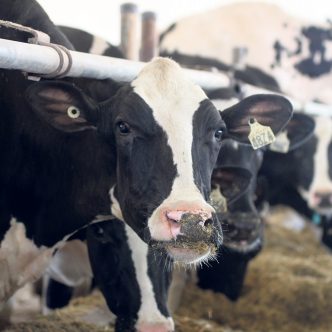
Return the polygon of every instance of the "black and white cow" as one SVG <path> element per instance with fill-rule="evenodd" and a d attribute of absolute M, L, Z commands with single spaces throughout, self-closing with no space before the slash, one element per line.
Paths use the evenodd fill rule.
<path fill-rule="evenodd" d="M 86 31 L 79 29 L 71 27 L 65 26 L 57 26 L 63 32 L 73 45 L 75 49 L 81 52 L 120 58 L 124 58 L 123 54 L 119 48 L 111 44 L 104 39 L 97 36 L 93 35 Z"/>
<path fill-rule="evenodd" d="M 1 280 L 1 304 L 20 286 L 39 277 L 47 266 L 54 252 L 73 233 L 87 226 L 86 233 L 93 272 L 104 294 L 113 286 L 108 284 L 110 275 L 117 272 L 107 262 L 108 257 L 103 249 L 112 245 L 111 235 L 115 224 L 104 221 L 112 218 L 110 214 L 129 224 L 135 237 L 149 244 L 144 247 L 145 255 L 157 255 L 186 263 L 192 263 L 208 259 L 223 239 L 213 208 L 207 201 L 210 190 L 210 177 L 223 139 L 228 137 L 246 142 L 249 131 L 248 119 L 255 118 L 262 124 L 271 126 L 275 133 L 281 130 L 293 111 L 287 99 L 274 95 L 260 95 L 251 97 L 224 111 L 222 117 L 200 88 L 189 80 L 179 66 L 171 60 L 158 58 L 146 66 L 130 84 L 119 84 L 114 95 L 114 85 L 111 81 L 96 82 L 92 80 L 43 80 L 37 83 L 29 82 L 20 72 L 4 70 L 0 71 L 0 110 L 2 115 L 0 146 L 2 161 L 0 166 L 1 200 L 1 232 L 0 236 Z M 0 0 L 1 18 L 51 33 L 51 40 L 69 46 L 36 2 Z M 106 302 L 118 316 L 118 330 L 122 324 L 131 329 L 146 330 L 149 323 L 140 322 L 136 312 L 122 311 L 124 303 L 129 302 L 127 295 L 116 286 L 118 295 Z M 26 35 L 1 28 L 1 37 L 25 40 Z M 162 274 L 165 268 L 161 266 L 152 272 L 146 265 L 141 267 L 144 273 Z M 163 323 L 163 330 L 172 330 L 172 323 Z M 155 291 L 150 282 L 150 292 Z"/>
<path fill-rule="evenodd" d="M 66 244 L 62 249 L 57 252 L 48 270 L 48 286 L 46 292 L 45 311 L 47 312 L 51 309 L 59 308 L 68 304 L 73 292 L 73 288 L 78 286 L 83 282 L 91 280 L 92 272 L 89 264 L 84 264 L 87 254 L 84 245 L 76 242 Z M 142 274 L 140 266 L 146 264 L 151 271 L 155 263 L 155 259 L 144 254 L 140 256 L 133 257 L 127 256 L 122 252 L 120 257 L 126 257 L 128 264 L 122 266 L 128 275 L 128 270 L 133 269 L 135 273 L 128 277 L 119 279 L 117 283 L 123 283 L 121 290 L 129 283 L 122 281 L 134 276 L 138 285 L 136 298 L 140 300 L 141 306 L 137 306 L 133 300 L 131 303 L 125 301 L 122 306 L 124 312 L 131 312 L 136 306 L 136 311 L 142 320 L 146 321 L 155 315 L 160 315 L 155 304 L 165 300 L 165 292 L 157 291 L 155 294 L 144 291 L 150 283 L 154 284 L 156 280 L 151 274 L 147 276 Z M 243 190 L 251 176 L 246 170 L 240 167 L 243 160 L 242 151 L 227 149 L 226 143 L 225 151 L 221 150 L 219 160 L 223 160 L 221 156 L 225 154 L 227 160 L 237 159 L 239 162 L 232 165 L 228 165 L 223 171 L 222 181 L 218 181 L 219 185 L 228 187 L 218 191 L 219 195 L 226 190 L 228 190 L 228 197 L 236 195 L 236 192 Z M 85 39 L 87 33 L 83 31 L 75 29 L 73 34 L 71 28 L 61 29 L 65 32 L 68 31 L 67 36 L 79 51 L 87 51 Z M 129 237 L 124 236 L 121 248 L 127 248 L 134 245 L 131 243 L 133 236 Z M 154 288 L 162 288 L 162 290 L 166 290 L 168 286 L 168 279 L 157 278 L 162 282 Z M 107 275 L 104 280 L 109 284 L 113 284 L 112 280 L 116 279 L 116 275 Z M 104 292 L 106 298 L 111 297 L 110 302 L 114 301 L 112 289 Z M 249 244 L 247 250 L 243 245 L 244 250 L 249 257 L 249 250 L 257 250 L 256 246 Z M 256 234 L 252 238 L 259 244 L 260 236 Z M 243 146 L 243 151 L 253 151 L 249 146 Z M 253 227 L 259 228 L 256 217 Z M 121 232 L 123 233 L 130 232 L 128 227 Z M 229 97 L 224 94 L 220 98 L 224 99 Z M 100 44 L 107 44 L 107 42 L 102 42 L 98 39 Z M 222 216 L 224 211 L 220 211 L 220 216 Z M 166 312 L 161 307 L 160 312 Z M 136 290 L 131 288 L 132 294 Z M 143 245 L 136 244 L 137 248 Z M 71 261 L 77 262 L 74 264 L 70 264 Z M 251 213 L 253 207 L 249 206 Z M 87 50 L 93 52 L 93 48 Z M 131 250 L 125 249 L 127 253 Z M 248 166 L 246 161 L 244 166 Z M 245 205 L 244 209 L 249 208 Z M 114 247 L 111 251 L 115 252 Z M 114 254 L 109 257 L 115 257 Z M 114 265 L 112 262 L 108 265 Z M 158 321 L 155 317 L 153 320 Z"/>
<path fill-rule="evenodd" d="M 206 61 L 211 61 L 215 67 L 224 70 L 230 68 L 233 62 L 233 50 L 237 47 L 244 47 L 249 50 L 246 58 L 247 64 L 242 75 L 241 80 L 271 89 L 278 89 L 301 101 L 307 101 L 318 100 L 327 104 L 331 103 L 330 87 L 332 82 L 330 73 L 332 60 L 331 45 L 332 28 L 330 23 L 315 24 L 290 15 L 275 5 L 262 2 L 255 3 L 240 3 L 223 6 L 179 20 L 163 33 L 160 45 L 161 55 L 172 55 L 178 62 L 182 63 L 181 56 L 191 58 L 195 65 L 206 65 Z M 259 72 L 268 76 L 267 82 L 254 75 L 253 72 Z M 201 35 L 205 38 L 191 38 Z M 270 82 L 274 81 L 275 87 Z M 247 72 L 249 77 L 245 78 Z"/>
<path fill-rule="evenodd" d="M 332 99 L 330 90 L 332 61 L 331 46 L 332 27 L 330 23 L 315 24 L 303 21 L 286 13 L 275 5 L 263 3 L 243 3 L 224 6 L 205 13 L 186 18 L 174 24 L 163 34 L 160 46 L 161 54 L 170 56 L 184 64 L 189 60 L 197 65 L 211 65 L 222 70 L 231 70 L 234 47 L 244 47 L 248 49 L 247 64 L 244 69 L 235 71 L 235 77 L 252 84 L 285 93 L 303 102 L 319 101 L 331 105 Z M 324 241 L 332 243 L 332 236 L 328 234 L 332 228 L 332 224 L 329 220 L 332 213 L 331 190 L 332 177 L 331 136 L 332 118 L 328 116 L 318 116 L 313 118 L 316 124 L 314 136 L 298 150 L 286 156 L 267 156 L 266 161 L 273 159 L 272 168 L 280 158 L 282 164 L 284 181 L 288 188 L 279 199 L 288 202 L 297 207 L 299 211 L 315 219 L 323 217 Z M 281 178 L 269 186 L 278 189 Z M 264 75 L 259 77 L 252 72 L 262 72 Z M 205 38 L 190 38 L 200 34 Z M 295 178 L 289 172 L 296 172 Z M 262 76 L 271 78 L 262 80 Z"/>
<path fill-rule="evenodd" d="M 226 235 L 223 246 L 218 250 L 219 262 L 211 262 L 213 269 L 204 267 L 198 272 L 199 278 L 199 285 L 203 288 L 207 288 L 223 292 L 233 300 L 237 299 L 240 294 L 249 261 L 261 250 L 263 239 L 263 224 L 257 212 L 255 205 L 255 194 L 257 174 L 262 162 L 263 150 L 254 151 L 250 146 L 226 139 L 221 145 L 219 157 L 212 176 L 212 194 L 213 200 L 224 200 L 220 187 L 228 183 L 228 191 L 237 186 L 242 187 L 242 195 L 228 202 L 228 213 L 225 217 L 225 210 L 220 211 L 220 217 L 227 225 Z M 66 274 L 71 275 L 65 263 L 68 252 L 73 256 L 78 255 L 67 245 L 69 251 L 59 252 L 57 260 L 51 266 L 48 273 L 56 279 L 51 279 L 47 291 L 47 307 L 51 309 L 61 307 L 67 304 L 72 293 L 72 288 L 64 286 L 78 286 L 73 282 L 68 281 Z M 296 115 L 287 126 L 289 139 L 291 144 L 290 149 L 294 149 L 304 141 L 313 131 L 313 122 L 304 115 Z M 239 92 L 231 88 L 222 88 L 209 93 L 209 97 L 213 99 L 214 104 L 221 109 L 238 102 Z M 176 306 L 172 303 L 174 298 L 177 303 L 180 292 L 176 290 L 173 282 L 172 286 L 170 303 L 174 310 Z M 86 43 L 79 44 L 80 37 L 84 40 L 85 32 L 80 35 L 79 30 L 75 30 L 76 45 L 81 51 Z M 245 189 L 244 179 L 250 179 L 249 188 Z M 141 303 L 145 304 L 153 301 L 142 298 Z M 85 275 L 88 279 L 92 277 L 90 271 Z M 234 177 L 234 168 L 239 169 Z M 80 282 L 80 278 L 76 277 L 75 281 Z M 74 36 L 68 35 L 71 41 Z M 183 280 L 178 280 L 181 285 Z M 153 311 L 150 307 L 149 313 Z M 84 249 L 80 252 L 84 254 Z M 139 271 L 135 271 L 137 276 Z M 79 260 L 71 258 L 75 261 Z"/>

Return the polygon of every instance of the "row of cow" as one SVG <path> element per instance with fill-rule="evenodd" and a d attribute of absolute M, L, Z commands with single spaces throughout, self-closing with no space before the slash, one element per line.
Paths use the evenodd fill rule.
<path fill-rule="evenodd" d="M 167 294 L 171 278 L 172 261 L 179 261 L 185 264 L 197 264 L 221 254 L 221 258 L 209 269 L 205 267 L 198 272 L 200 286 L 223 292 L 231 299 L 236 299 L 240 294 L 248 262 L 260 251 L 263 239 L 263 224 L 256 209 L 266 201 L 291 204 L 311 216 L 312 210 L 327 216 L 331 209 L 331 195 L 326 186 L 329 182 L 329 151 L 331 131 L 325 131 L 331 120 L 314 119 L 302 114 L 292 115 L 292 108 L 288 101 L 278 95 L 258 95 L 249 97 L 219 113 L 210 98 L 223 99 L 238 95 L 231 89 L 206 93 L 187 79 L 179 66 L 169 59 L 159 58 L 148 64 L 133 82 L 129 84 L 83 79 L 42 80 L 34 84 L 18 72 L 1 70 L 0 110 L 2 117 L 0 145 L 2 160 L 0 167 L 1 198 L 0 215 L 0 303 L 9 298 L 17 288 L 40 277 L 47 268 L 49 279 L 46 306 L 51 309 L 67 305 L 72 293 L 72 288 L 93 277 L 104 296 L 110 309 L 117 315 L 116 331 L 172 331 L 175 327 L 167 306 Z M 79 51 L 92 51 L 90 45 L 108 55 L 122 56 L 116 48 L 84 32 L 54 25 L 36 1 L 18 1 L 0 0 L 1 19 L 12 21 L 49 33 L 51 41 Z M 266 126 L 270 126 L 275 134 L 286 130 L 289 144 L 289 153 L 282 155 L 266 149 L 254 151 L 248 144 L 249 122 L 252 118 Z M 177 50 L 172 54 L 163 43 L 170 38 L 177 38 L 175 24 L 163 37 L 160 49 L 175 58 Z M 26 41 L 26 35 L 3 27 L 0 37 Z M 210 203 L 211 186 L 213 199 L 221 204 Z M 194 58 L 191 53 L 182 59 Z M 227 202 L 227 212 L 223 201 L 224 197 Z"/>

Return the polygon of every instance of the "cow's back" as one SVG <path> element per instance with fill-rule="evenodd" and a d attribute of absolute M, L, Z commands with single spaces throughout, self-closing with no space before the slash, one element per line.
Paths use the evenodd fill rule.
<path fill-rule="evenodd" d="M 165 33 L 161 41 L 161 51 L 171 53 L 176 51 L 182 54 L 205 57 L 218 60 L 227 65 L 232 65 L 233 51 L 235 47 L 248 47 L 247 64 L 260 69 L 265 73 L 269 74 L 275 78 L 279 84 L 281 90 L 301 100 L 306 101 L 316 99 L 326 103 L 332 101 L 330 90 L 332 79 L 330 74 L 332 62 L 332 53 L 328 50 L 332 45 L 331 41 L 332 31 L 331 26 L 326 24 L 316 24 L 292 17 L 275 5 L 263 3 L 240 3 L 221 7 L 208 12 L 189 17 L 179 21 L 169 31 Z"/>

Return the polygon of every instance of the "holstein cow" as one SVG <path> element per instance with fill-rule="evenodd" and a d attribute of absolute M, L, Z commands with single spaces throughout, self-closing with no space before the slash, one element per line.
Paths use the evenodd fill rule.
<path fill-rule="evenodd" d="M 274 95 L 259 95 L 248 98 L 220 114 L 200 88 L 189 80 L 179 66 L 171 60 L 159 58 L 146 66 L 130 84 L 118 85 L 117 91 L 101 96 L 113 82 L 96 82 L 89 80 L 44 80 L 34 83 L 25 79 L 24 75 L 16 71 L 1 70 L 0 91 L 1 130 L 0 147 L 2 161 L 0 167 L 1 199 L 0 300 L 2 304 L 20 286 L 39 277 L 47 266 L 55 250 L 75 232 L 90 224 L 86 231 L 93 273 L 103 292 L 107 291 L 110 273 L 116 273 L 111 265 L 106 265 L 105 246 L 110 247 L 114 244 L 108 235 L 113 233 L 114 223 L 104 221 L 112 219 L 112 215 L 126 222 L 133 230 L 133 242 L 140 238 L 150 245 L 142 250 L 146 255 L 156 253 L 187 264 L 205 260 L 214 254 L 222 239 L 221 231 L 212 206 L 208 202 L 212 169 L 216 161 L 222 140 L 228 137 L 248 143 L 249 121 L 252 117 L 264 125 L 269 125 L 275 133 L 281 130 L 293 111 L 287 99 Z M 51 34 L 51 40 L 70 46 L 36 2 L 0 0 L 1 19 L 17 22 Z M 116 287 L 117 295 L 107 303 L 118 317 L 118 330 L 126 328 L 145 330 L 155 322 L 141 322 L 136 312 L 121 311 L 123 303 L 131 302 L 127 293 Z M 0 34 L 2 38 L 26 39 L 25 35 L 2 28 Z M 164 331 L 173 329 L 172 320 L 157 321 Z M 145 264 L 141 268 L 145 276 L 151 272 Z M 164 274 L 164 266 L 159 266 L 154 273 Z M 149 292 L 155 291 L 150 283 Z M 166 307 L 164 316 L 169 318 Z"/>
<path fill-rule="evenodd" d="M 169 280 L 160 276 L 155 276 L 153 272 L 149 274 L 149 279 L 142 271 L 141 265 L 147 266 L 151 272 L 156 262 L 155 254 L 152 256 L 145 253 L 141 256 L 137 256 L 140 247 L 144 249 L 144 244 L 136 238 L 135 249 L 130 257 L 130 246 L 132 247 L 133 236 L 125 236 L 131 229 L 125 229 L 124 225 L 117 224 L 116 228 L 123 229 L 116 234 L 124 234 L 122 238 L 122 245 L 118 247 L 123 249 L 115 250 L 114 245 L 109 243 L 103 246 L 102 253 L 109 252 L 109 258 L 105 263 L 106 266 L 115 266 L 114 259 L 118 251 L 126 264 L 122 264 L 118 275 L 109 273 L 109 269 L 105 269 L 104 281 L 99 283 L 108 285 L 108 289 L 102 289 L 111 306 L 114 301 L 114 291 L 117 295 L 117 290 L 130 287 L 126 292 L 131 294 L 140 303 L 117 300 L 121 302 L 122 317 L 126 312 L 138 311 L 138 317 L 153 317 L 153 303 L 157 302 L 161 312 L 165 312 L 166 291 L 167 291 Z M 74 241 L 72 244 L 68 244 L 58 251 L 53 261 L 48 270 L 48 283 L 46 293 L 46 310 L 62 307 L 67 304 L 73 293 L 73 287 L 76 287 L 85 282 L 91 280 L 92 272 L 88 264 L 84 264 L 87 254 L 84 245 Z M 250 173 L 238 165 L 227 166 L 227 171 L 223 169 L 222 181 L 217 182 L 222 187 L 221 192 L 227 191 L 226 197 L 234 197 L 240 190 L 235 188 L 244 188 L 246 181 L 251 177 Z M 89 40 L 96 40 L 92 36 L 83 31 L 62 26 L 62 30 L 79 51 L 87 51 L 86 36 L 89 35 Z M 235 150 L 231 151 L 226 149 L 225 154 L 225 158 L 236 158 L 237 155 L 241 155 L 242 151 Z M 145 291 L 150 284 L 154 285 L 155 294 Z M 98 43 L 102 45 L 108 45 L 111 50 L 111 45 L 98 39 Z M 138 284 L 136 291 L 136 298 L 134 295 L 135 289 L 132 284 Z M 220 161 L 224 153 L 222 150 L 219 155 Z M 117 235 L 118 243 L 122 237 Z M 87 50 L 93 53 L 93 47 Z M 133 282 L 127 282 L 129 277 Z M 247 147 L 247 150 L 253 151 L 251 148 Z M 124 319 L 123 324 L 129 321 Z M 93 46 L 96 42 L 90 42 Z M 254 226 L 259 227 L 256 222 Z M 111 236 L 109 231 L 107 237 Z M 255 251 L 256 248 L 249 247 Z M 134 274 L 127 271 L 134 271 Z M 243 160 L 239 156 L 238 160 Z M 158 260 L 162 259 L 158 255 Z M 73 264 L 69 262 L 77 262 Z M 230 154 L 234 156 L 227 156 Z"/>
<path fill-rule="evenodd" d="M 169 56 L 183 64 L 190 62 L 200 66 L 211 65 L 222 70 L 231 70 L 234 47 L 244 47 L 248 48 L 247 66 L 241 70 L 235 70 L 234 76 L 249 83 L 277 91 L 281 91 L 294 97 L 303 102 L 318 101 L 332 105 L 332 99 L 330 89 L 332 82 L 331 70 L 332 56 L 331 52 L 332 38 L 332 28 L 330 22 L 319 24 L 315 24 L 298 19 L 289 15 L 274 5 L 263 3 L 242 3 L 225 6 L 211 11 L 186 18 L 172 25 L 162 36 L 160 46 L 161 54 Z M 296 182 L 292 176 L 285 177 L 285 183 L 292 183 L 291 189 L 294 195 L 290 195 L 290 189 L 285 193 L 290 203 L 299 207 L 301 212 L 319 219 L 323 215 L 323 241 L 332 243 L 332 224 L 329 220 L 332 213 L 332 179 L 331 170 L 332 159 L 330 155 L 332 117 L 315 117 L 316 128 L 314 137 L 290 156 L 281 157 L 283 162 L 284 176 L 292 171 L 284 168 L 295 166 L 296 171 Z M 191 38 L 190 36 L 202 34 L 205 38 Z M 274 162 L 280 157 L 272 157 Z M 280 177 L 274 185 L 280 183 Z"/>
<path fill-rule="evenodd" d="M 331 72 L 332 55 L 329 50 L 332 43 L 332 28 L 330 23 L 314 24 L 289 15 L 276 5 L 256 2 L 258 3 L 240 3 L 219 7 L 207 12 L 187 17 L 177 22 L 161 35 L 160 50 L 162 55 L 169 55 L 181 63 L 181 57 L 192 59 L 193 65 L 206 65 L 209 60 L 215 67 L 223 70 L 231 68 L 233 61 L 233 50 L 237 47 L 244 47 L 248 48 L 247 65 L 241 75 L 241 80 L 282 91 L 302 101 L 318 100 L 327 104 L 331 103 L 331 96 L 329 87 L 332 83 Z M 274 80 L 275 87 L 264 82 L 249 71 L 259 72 L 267 76 L 268 81 Z M 195 35 L 205 38 L 191 38 Z M 249 73 L 247 79 L 245 73 Z"/>

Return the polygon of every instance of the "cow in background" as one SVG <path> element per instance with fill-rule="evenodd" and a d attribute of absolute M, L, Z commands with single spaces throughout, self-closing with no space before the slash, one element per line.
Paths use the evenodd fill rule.
<path fill-rule="evenodd" d="M 160 55 L 170 56 L 180 63 L 187 63 L 190 58 L 193 65 L 207 65 L 225 71 L 232 69 L 234 48 L 245 47 L 248 51 L 245 68 L 236 73 L 237 77 L 243 81 L 266 88 L 281 91 L 303 102 L 317 100 L 323 103 L 330 104 L 332 99 L 330 89 L 332 82 L 332 55 L 331 51 L 332 41 L 332 27 L 330 23 L 315 24 L 290 15 L 285 12 L 276 5 L 259 2 L 255 3 L 237 3 L 219 7 L 210 11 L 190 16 L 178 21 L 163 33 L 160 42 Z M 200 35 L 205 37 L 199 38 L 191 38 Z M 261 76 L 254 75 L 259 72 Z M 267 80 L 263 80 L 267 75 Z"/>

